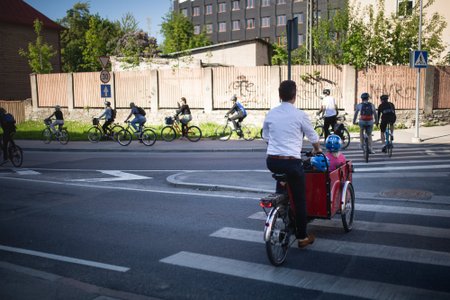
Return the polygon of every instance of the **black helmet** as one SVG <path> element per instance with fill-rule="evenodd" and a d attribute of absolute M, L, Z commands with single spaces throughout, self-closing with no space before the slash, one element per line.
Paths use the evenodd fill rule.
<path fill-rule="evenodd" d="M 237 96 L 235 95 L 233 95 L 230 100 L 233 101 L 237 101 Z"/>
<path fill-rule="evenodd" d="M 105 101 L 105 105 L 110 106 L 111 104 L 111 102 L 107 101 Z"/>
<path fill-rule="evenodd" d="M 368 100 L 370 96 L 369 95 L 367 92 L 365 92 L 361 94 L 361 99 L 364 100 Z"/>
<path fill-rule="evenodd" d="M 324 89 L 323 92 L 324 95 L 330 95 L 330 90 L 328 89 Z"/>
<path fill-rule="evenodd" d="M 380 100 L 383 101 L 387 101 L 389 98 L 389 96 L 387 95 L 382 95 L 381 97 L 380 95 Z"/>

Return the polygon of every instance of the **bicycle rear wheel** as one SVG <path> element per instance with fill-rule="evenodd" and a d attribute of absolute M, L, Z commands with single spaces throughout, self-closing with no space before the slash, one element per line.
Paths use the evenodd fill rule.
<path fill-rule="evenodd" d="M 128 146 L 131 143 L 132 139 L 132 135 L 128 130 L 124 129 L 125 130 L 121 130 L 117 135 L 117 141 L 120 145 L 124 146 Z"/>
<path fill-rule="evenodd" d="M 126 129 L 120 125 L 114 125 L 110 128 L 110 132 L 112 135 L 112 139 L 115 141 L 117 141 L 117 137 L 119 132 Z"/>
<path fill-rule="evenodd" d="M 215 135 L 218 139 L 222 141 L 226 141 L 230 139 L 232 133 L 232 129 L 230 126 L 226 125 L 225 126 L 221 126 L 217 127 L 215 131 Z"/>
<path fill-rule="evenodd" d="M 21 148 L 13 143 L 10 143 L 8 147 L 8 152 L 9 158 L 15 168 L 16 166 L 17 168 L 21 166 L 23 162 L 23 152 Z"/>
<path fill-rule="evenodd" d="M 42 139 L 45 144 L 49 144 L 51 142 L 52 138 L 52 133 L 50 129 L 49 128 L 45 128 L 42 133 L 42 135 L 41 133 Z"/>
<path fill-rule="evenodd" d="M 349 146 L 350 142 L 350 135 L 349 131 L 345 128 L 344 127 L 341 134 L 342 134 L 341 138 L 342 142 L 342 149 L 346 149 Z"/>
<path fill-rule="evenodd" d="M 246 126 L 247 125 L 243 125 L 242 127 L 241 125 L 241 131 L 242 129 L 243 136 L 246 141 L 251 141 L 255 139 L 257 134 L 257 129 L 254 127 L 250 125 Z"/>
<path fill-rule="evenodd" d="M 88 140 L 93 143 L 96 143 L 100 141 L 102 134 L 101 130 L 97 127 L 91 127 L 88 131 L 87 137 L 88 135 Z"/>
<path fill-rule="evenodd" d="M 278 266 L 284 263 L 286 259 L 288 249 L 290 245 L 290 235 L 288 227 L 287 209 L 280 209 L 280 207 L 276 207 L 268 214 L 271 215 L 269 227 L 270 229 L 269 236 L 269 240 L 265 242 L 266 250 L 269 260 L 274 266 Z"/>
<path fill-rule="evenodd" d="M 196 142 L 200 140 L 202 136 L 202 132 L 200 128 L 196 126 L 189 126 L 187 130 L 187 139 L 192 142 Z"/>
<path fill-rule="evenodd" d="M 344 197 L 343 206 L 341 209 L 341 216 L 343 224 L 344 229 L 347 233 L 348 232 L 352 230 L 353 221 L 354 217 L 355 201 L 355 196 L 353 187 L 351 183 L 346 183 L 344 186 L 343 195 Z"/>
<path fill-rule="evenodd" d="M 366 163 L 368 163 L 369 159 L 369 146 L 368 139 L 367 135 L 364 139 L 364 158 Z"/>
<path fill-rule="evenodd" d="M 142 140 L 143 144 L 147 146 L 151 146 L 154 144 L 155 144 L 157 136 L 155 132 L 152 129 L 148 128 L 149 129 L 145 129 L 142 134 Z"/>
<path fill-rule="evenodd" d="M 59 141 L 61 144 L 66 145 L 69 141 L 70 138 L 69 135 L 68 131 L 66 129 L 62 129 L 60 132 Z"/>
<path fill-rule="evenodd" d="M 162 140 L 167 141 L 165 142 L 170 142 L 174 140 L 176 138 L 176 134 L 175 129 L 171 126 L 166 126 L 162 128 L 161 132 L 161 136 Z"/>
<path fill-rule="evenodd" d="M 387 143 L 386 150 L 388 157 L 392 157 L 393 147 L 393 142 L 392 129 L 392 125 L 388 123 L 386 133 Z"/>

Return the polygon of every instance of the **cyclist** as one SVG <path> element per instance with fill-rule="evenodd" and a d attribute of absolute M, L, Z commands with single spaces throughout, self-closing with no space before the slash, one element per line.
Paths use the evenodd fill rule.
<path fill-rule="evenodd" d="M 2 107 L 0 107 L 0 125 L 3 131 L 2 142 L 3 161 L 2 164 L 6 162 L 8 159 L 7 151 L 8 143 L 13 142 L 12 136 L 16 131 L 15 121 L 13 116 L 9 113 Z"/>
<path fill-rule="evenodd" d="M 378 107 L 378 121 L 381 119 L 380 126 L 381 141 L 384 145 L 385 142 L 385 132 L 387 125 L 388 124 L 392 124 L 392 130 L 391 134 L 393 139 L 394 124 L 396 120 L 396 115 L 395 108 L 394 104 L 388 101 L 390 96 L 386 95 L 381 95 L 383 96 L 380 96 L 381 103 Z M 382 149 L 382 152 L 386 152 L 386 146 L 385 144 Z"/>
<path fill-rule="evenodd" d="M 360 146 L 363 150 L 364 140 L 364 130 L 368 137 L 368 144 L 370 154 L 375 154 L 372 148 L 372 132 L 374 123 L 378 123 L 378 118 L 375 107 L 373 103 L 369 102 L 370 95 L 366 92 L 361 94 L 361 98 L 362 102 L 357 105 L 354 112 L 353 125 L 359 124 L 360 130 Z M 359 121 L 357 124 L 356 121 L 358 114 L 360 114 Z"/>
<path fill-rule="evenodd" d="M 63 113 L 61 110 L 61 109 L 60 105 L 57 105 L 53 108 L 55 108 L 55 111 L 46 119 L 50 120 L 54 115 L 55 119 L 50 125 L 50 127 L 53 133 L 56 134 L 55 124 L 56 126 L 57 124 L 59 129 L 58 132 L 61 131 L 62 127 L 64 124 L 64 118 Z"/>
<path fill-rule="evenodd" d="M 282 101 L 281 104 L 270 110 L 266 116 L 263 126 L 263 139 L 268 143 L 266 164 L 270 171 L 276 173 L 285 173 L 290 187 L 295 205 L 295 218 L 296 236 L 298 240 L 298 247 L 303 248 L 314 242 L 315 236 L 307 234 L 307 217 L 305 187 L 305 177 L 301 157 L 301 153 L 304 133 L 313 146 L 313 154 L 321 152 L 319 141 L 319 137 L 315 131 L 308 116 L 304 111 L 297 109 L 294 105 L 296 98 L 296 83 L 291 80 L 282 81 L 279 87 L 279 96 Z M 276 189 L 277 193 L 282 193 L 283 189 L 278 181 Z"/>
<path fill-rule="evenodd" d="M 111 102 L 107 101 L 105 103 L 105 109 L 102 114 L 98 117 L 99 120 L 103 118 L 104 116 L 105 121 L 103 125 L 102 126 L 103 131 L 105 135 L 109 135 L 111 134 L 109 126 L 114 120 L 113 115 L 113 111 L 111 107 Z"/>
<path fill-rule="evenodd" d="M 317 114 L 318 115 L 322 114 L 322 117 L 324 117 L 324 136 L 325 140 L 329 135 L 330 134 L 329 129 L 330 125 L 332 129 L 334 129 L 336 125 L 338 110 L 337 106 L 336 101 L 334 97 L 330 96 L 330 90 L 328 89 L 324 89 L 322 94 L 326 96 L 322 100 L 321 108 Z"/>
<path fill-rule="evenodd" d="M 176 116 L 177 116 L 181 115 L 180 120 L 180 121 L 182 125 L 182 137 L 186 136 L 187 132 L 188 123 L 192 120 L 192 117 L 190 109 L 188 105 L 185 97 L 181 97 L 180 101 L 178 103 L 178 108 L 176 111 Z"/>
<path fill-rule="evenodd" d="M 146 121 L 145 115 L 145 111 L 140 107 L 136 106 L 134 102 L 130 102 L 130 109 L 131 109 L 130 113 L 124 122 L 126 123 L 130 118 L 133 114 L 134 115 L 134 119 L 130 122 L 135 131 L 140 134 L 140 129 Z M 139 124 L 139 129 L 138 127 Z"/>
<path fill-rule="evenodd" d="M 233 95 L 230 100 L 234 103 L 230 110 L 226 113 L 225 117 L 227 117 L 227 119 L 230 114 L 234 114 L 228 118 L 232 121 L 234 128 L 241 139 L 242 137 L 243 139 L 243 135 L 240 124 L 247 115 L 247 113 L 243 105 L 238 101 L 237 100 L 237 96 Z"/>
<path fill-rule="evenodd" d="M 334 134 L 327 137 L 325 144 L 327 151 L 326 156 L 329 160 L 329 167 L 328 169 L 330 172 L 333 171 L 346 163 L 346 158 L 343 153 L 339 151 L 341 147 L 342 143 L 342 142 L 341 138 L 337 135 L 334 135 Z"/>

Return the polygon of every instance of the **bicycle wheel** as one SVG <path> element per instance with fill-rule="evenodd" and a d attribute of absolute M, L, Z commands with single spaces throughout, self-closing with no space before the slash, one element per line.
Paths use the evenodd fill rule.
<path fill-rule="evenodd" d="M 131 143 L 132 139 L 132 135 L 128 130 L 124 129 L 125 130 L 121 130 L 117 135 L 117 141 L 120 145 L 124 146 L 128 146 Z"/>
<path fill-rule="evenodd" d="M 88 139 L 90 142 L 95 143 L 99 142 L 101 138 L 102 134 L 101 130 L 98 127 L 94 126 L 89 129 L 87 133 Z"/>
<path fill-rule="evenodd" d="M 341 210 L 341 215 L 343 226 L 345 231 L 348 232 L 352 230 L 353 221 L 354 217 L 355 201 L 355 197 L 354 190 L 352 184 L 349 182 L 344 184 L 343 193 L 343 198 Z"/>
<path fill-rule="evenodd" d="M 386 147 L 386 152 L 388 156 L 388 157 L 392 157 L 393 145 L 393 140 L 391 124 L 388 124 L 387 130 L 386 133 L 387 144 Z"/>
<path fill-rule="evenodd" d="M 364 158 L 366 163 L 368 163 L 369 159 L 369 146 L 368 139 L 367 135 L 364 139 Z"/>
<path fill-rule="evenodd" d="M 149 129 L 145 129 L 142 134 L 142 141 L 144 145 L 148 146 L 152 146 L 156 142 L 157 136 L 156 134 L 152 129 L 148 128 Z"/>
<path fill-rule="evenodd" d="M 225 126 L 221 126 L 216 128 L 215 132 L 215 136 L 220 140 L 222 141 L 226 141 L 230 139 L 232 133 L 232 129 L 230 126 L 226 125 Z"/>
<path fill-rule="evenodd" d="M 319 142 L 322 143 L 324 142 L 324 127 L 319 125 L 320 126 L 316 126 L 314 129 L 319 136 Z"/>
<path fill-rule="evenodd" d="M 274 266 L 278 266 L 284 263 L 286 258 L 288 249 L 290 245 L 290 235 L 288 227 L 287 209 L 280 209 L 280 207 L 274 207 L 268 216 L 272 215 L 269 226 L 270 230 L 269 235 L 269 240 L 265 241 L 266 250 L 269 260 Z"/>
<path fill-rule="evenodd" d="M 119 132 L 126 129 L 123 129 L 125 128 L 120 125 L 114 124 L 116 125 L 114 125 L 110 128 L 110 132 L 112 135 L 112 139 L 115 141 L 117 141 L 117 137 Z"/>
<path fill-rule="evenodd" d="M 192 142 L 196 142 L 200 140 L 202 136 L 202 132 L 200 128 L 196 126 L 189 126 L 187 130 L 187 139 Z"/>
<path fill-rule="evenodd" d="M 23 162 L 23 152 L 21 148 L 13 143 L 10 143 L 8 147 L 8 152 L 9 158 L 15 168 L 16 166 L 17 168 L 21 166 Z"/>
<path fill-rule="evenodd" d="M 61 144 L 66 145 L 68 143 L 70 138 L 69 135 L 68 131 L 66 129 L 62 129 L 60 133 L 59 140 L 59 141 Z"/>
<path fill-rule="evenodd" d="M 42 139 L 45 144 L 49 144 L 51 142 L 52 138 L 52 133 L 50 129 L 49 128 L 45 128 L 47 129 L 44 129 L 41 135 L 42 137 Z"/>
<path fill-rule="evenodd" d="M 165 142 L 170 142 L 174 140 L 176 138 L 176 134 L 175 129 L 171 126 L 166 126 L 162 128 L 161 132 L 161 136 L 162 140 L 167 141 Z"/>
<path fill-rule="evenodd" d="M 245 125 L 241 126 L 241 131 L 242 129 L 243 136 L 246 141 L 251 141 L 255 139 L 257 134 L 257 129 L 254 127 L 250 125 Z"/>
<path fill-rule="evenodd" d="M 342 131 L 342 137 L 341 135 L 342 145 L 342 149 L 346 149 L 349 146 L 350 142 L 350 134 L 349 132 L 345 127 Z"/>

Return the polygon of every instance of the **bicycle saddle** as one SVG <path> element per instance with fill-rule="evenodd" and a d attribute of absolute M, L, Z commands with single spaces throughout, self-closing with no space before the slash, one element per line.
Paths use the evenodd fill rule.
<path fill-rule="evenodd" d="M 287 175 L 284 173 L 273 173 L 272 176 L 275 180 L 280 181 L 287 181 Z"/>

